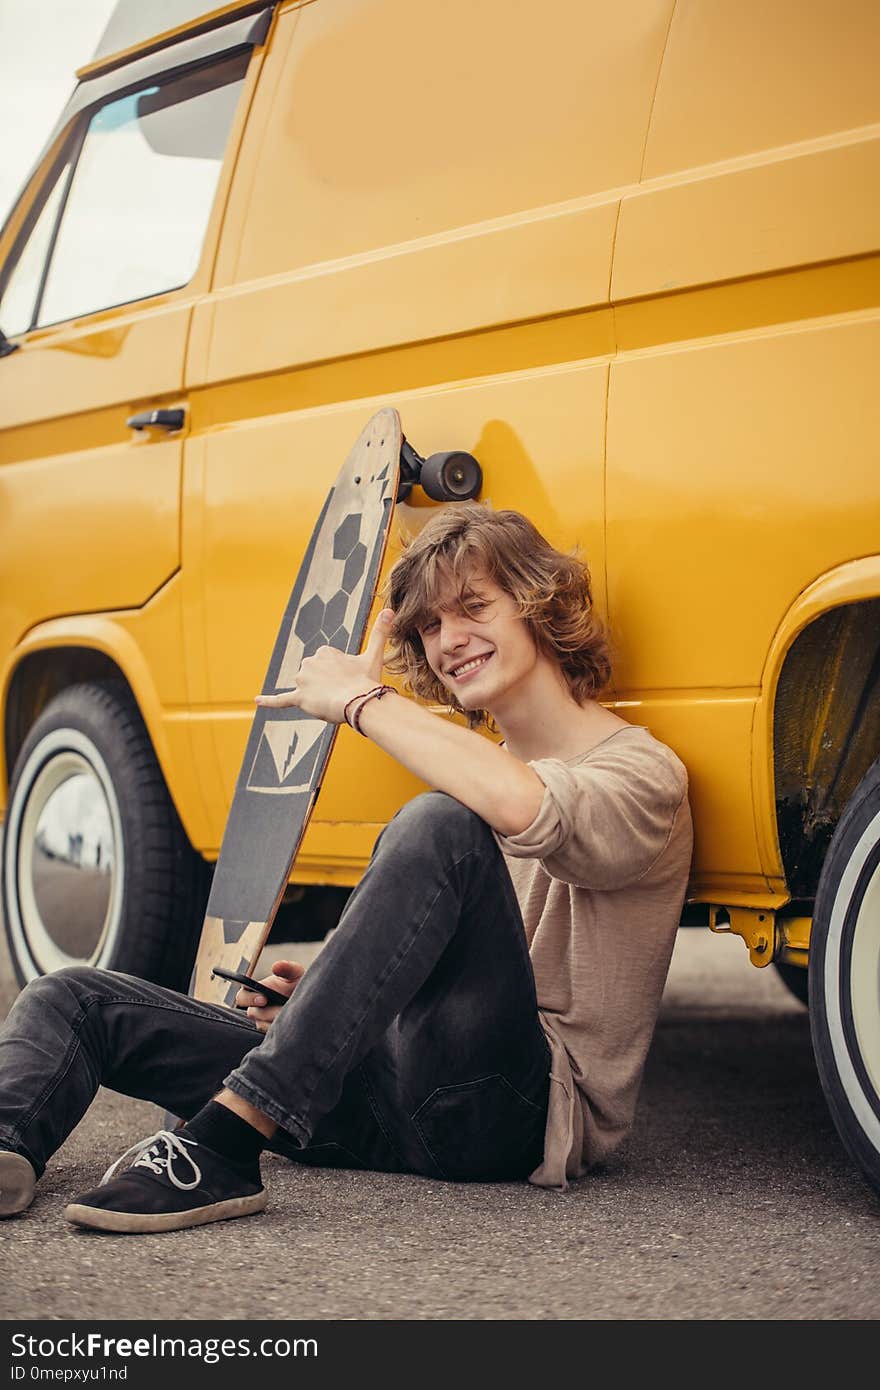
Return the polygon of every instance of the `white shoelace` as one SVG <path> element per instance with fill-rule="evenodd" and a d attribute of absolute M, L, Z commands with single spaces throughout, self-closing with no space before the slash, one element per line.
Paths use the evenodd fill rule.
<path fill-rule="evenodd" d="M 196 1141 L 187 1139 L 171 1131 L 161 1130 L 155 1134 L 134 1144 L 108 1168 L 101 1180 L 100 1186 L 107 1184 L 120 1168 L 143 1166 L 155 1173 L 166 1172 L 173 1185 L 184 1191 L 194 1189 L 202 1180 L 201 1170 L 186 1150 L 185 1145 L 196 1146 Z M 190 1165 L 194 1174 L 194 1181 L 186 1183 L 180 1180 L 172 1169 L 175 1156 L 183 1157 Z"/>

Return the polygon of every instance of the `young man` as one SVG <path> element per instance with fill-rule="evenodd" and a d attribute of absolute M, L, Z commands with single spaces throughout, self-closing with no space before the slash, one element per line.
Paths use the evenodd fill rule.
<path fill-rule="evenodd" d="M 388 601 L 361 656 L 325 648 L 303 662 L 293 691 L 262 702 L 297 706 L 328 721 L 350 723 L 436 790 L 414 799 L 386 827 L 337 927 L 310 970 L 282 961 L 263 983 L 289 996 L 284 1007 L 267 1007 L 264 995 L 239 992 L 246 1017 L 119 974 L 78 967 L 36 981 L 20 995 L 0 1039 L 0 1206 L 6 1216 L 27 1207 L 47 1159 L 83 1115 L 99 1084 L 162 1104 L 189 1121 L 141 1142 L 114 1164 L 99 1187 L 68 1206 L 65 1216 L 81 1225 L 113 1231 L 162 1231 L 259 1211 L 265 1204 L 258 1157 L 265 1145 L 300 1162 L 409 1172 L 462 1181 L 519 1179 L 559 1188 L 614 1152 L 629 1129 L 690 870 L 692 836 L 685 769 L 670 749 L 597 703 L 611 671 L 584 564 L 557 551 L 518 513 L 464 503 L 435 513 L 392 569 Z M 383 653 L 390 642 L 390 664 L 416 696 L 463 713 L 466 728 L 381 685 Z M 490 715 L 504 739 L 500 747 L 474 732 Z"/>

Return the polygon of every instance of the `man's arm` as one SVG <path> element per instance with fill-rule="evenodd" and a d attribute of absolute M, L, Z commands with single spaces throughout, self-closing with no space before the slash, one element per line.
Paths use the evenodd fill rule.
<path fill-rule="evenodd" d="M 434 714 L 395 692 L 367 702 L 359 718 L 363 733 L 430 786 L 443 791 L 465 804 L 502 835 L 515 835 L 530 825 L 539 811 L 545 790 L 543 783 L 531 767 L 479 735 Z"/>
<path fill-rule="evenodd" d="M 360 725 L 364 734 L 427 784 L 460 800 L 501 834 L 514 835 L 529 827 L 539 811 L 545 790 L 543 782 L 527 764 L 477 734 L 436 715 L 395 692 L 367 702 L 360 714 Z M 354 656 L 326 646 L 302 662 L 293 691 L 257 698 L 257 703 L 273 707 L 297 706 L 310 715 L 342 724 L 346 703 L 381 683 L 389 610 L 383 610 L 375 623 L 364 651 Z"/>

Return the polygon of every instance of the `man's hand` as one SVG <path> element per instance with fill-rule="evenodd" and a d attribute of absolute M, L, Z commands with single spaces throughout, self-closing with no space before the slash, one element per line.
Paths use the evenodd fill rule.
<path fill-rule="evenodd" d="M 343 723 L 345 705 L 357 694 L 365 693 L 381 683 L 384 651 L 393 616 L 393 610 L 384 609 L 377 617 L 363 652 L 357 655 L 346 654 L 328 646 L 322 646 L 314 655 L 304 659 L 296 676 L 295 686 L 289 691 L 273 695 L 257 695 L 256 704 L 277 708 L 296 706 L 308 714 L 333 723 Z"/>
<path fill-rule="evenodd" d="M 260 1032 L 266 1033 L 283 1005 L 268 1006 L 265 996 L 242 987 L 238 991 L 235 998 L 235 1007 L 246 1008 L 248 1016 L 253 1018 Z M 262 979 L 259 983 L 290 997 L 307 968 L 298 962 L 279 960 L 273 965 L 273 974 Z"/>

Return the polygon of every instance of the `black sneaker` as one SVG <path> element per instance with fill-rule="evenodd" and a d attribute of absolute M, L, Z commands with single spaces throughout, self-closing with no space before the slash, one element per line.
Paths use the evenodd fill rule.
<path fill-rule="evenodd" d="M 23 1212 L 32 1202 L 35 1188 L 36 1176 L 34 1168 L 26 1158 L 12 1151 L 0 1150 L 0 1219 Z"/>
<path fill-rule="evenodd" d="M 264 1209 L 267 1199 L 257 1164 L 251 1174 L 242 1173 L 221 1156 L 188 1136 L 185 1128 L 175 1131 L 162 1130 L 133 1146 L 108 1169 L 98 1187 L 65 1208 L 64 1216 L 75 1224 L 98 1230 L 125 1233 L 163 1232 L 251 1214 Z"/>

